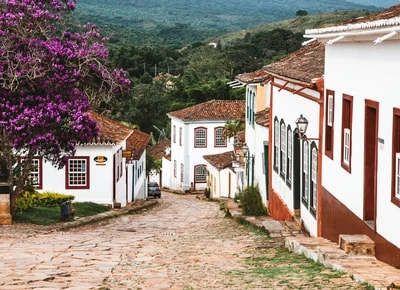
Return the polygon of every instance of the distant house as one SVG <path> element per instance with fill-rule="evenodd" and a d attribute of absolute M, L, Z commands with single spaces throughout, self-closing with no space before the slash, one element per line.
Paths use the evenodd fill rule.
<path fill-rule="evenodd" d="M 225 153 L 216 154 L 212 154 L 203 156 L 204 160 L 205 159 L 208 171 L 208 187 L 210 190 L 210 198 L 219 198 L 223 197 L 228 198 L 233 198 L 237 196 L 239 192 L 237 188 L 240 188 L 238 176 L 235 171 L 234 165 L 235 157 L 234 151 L 223 152 Z"/>
<path fill-rule="evenodd" d="M 164 139 L 162 140 L 161 140 L 155 144 L 149 147 L 147 151 L 149 155 L 151 155 L 154 160 L 159 160 L 162 166 L 164 158 L 168 158 L 170 155 L 171 141 L 168 139 Z M 164 173 L 162 169 L 162 167 L 155 169 L 151 168 L 149 173 L 148 180 L 148 181 L 152 181 L 156 182 L 161 186 L 159 187 L 163 187 L 164 181 L 162 180 L 166 177 L 164 177 Z M 164 162 L 167 162 L 166 159 Z"/>
<path fill-rule="evenodd" d="M 400 102 L 399 94 L 400 42 L 400 5 L 396 5 L 376 14 L 355 20 L 347 24 L 323 28 L 306 30 L 305 36 L 325 43 L 325 94 L 324 98 L 325 114 L 323 118 L 323 134 L 318 134 L 325 147 L 318 148 L 322 158 L 323 167 L 321 183 L 321 197 L 319 201 L 321 229 L 320 235 L 336 242 L 340 234 L 367 234 L 375 243 L 375 252 L 378 259 L 400 268 L 400 231 L 397 226 L 397 222 L 400 218 Z M 310 121 L 309 127 L 318 124 L 317 120 Z"/>
<path fill-rule="evenodd" d="M 66 166 L 62 169 L 57 169 L 48 162 L 41 158 L 33 158 L 33 168 L 30 178 L 36 182 L 37 191 L 50 191 L 74 195 L 76 201 L 88 201 L 115 206 L 125 206 L 134 200 L 147 198 L 146 175 L 146 160 L 145 155 L 146 147 L 150 139 L 149 135 L 136 129 L 132 129 L 91 111 L 89 116 L 97 122 L 97 126 L 99 130 L 98 136 L 88 143 L 76 145 L 76 155 L 68 158 Z"/>
<path fill-rule="evenodd" d="M 229 143 L 224 135 L 224 127 L 226 122 L 236 120 L 242 118 L 245 112 L 245 101 L 212 100 L 207 102 L 199 104 L 183 109 L 171 112 L 167 114 L 171 121 L 171 167 L 169 170 L 172 174 L 168 184 L 162 184 L 170 189 L 183 191 L 192 190 L 204 190 L 207 185 L 207 166 L 203 155 L 217 154 L 233 150 L 233 145 Z M 163 170 L 164 174 L 168 170 L 163 164 Z"/>

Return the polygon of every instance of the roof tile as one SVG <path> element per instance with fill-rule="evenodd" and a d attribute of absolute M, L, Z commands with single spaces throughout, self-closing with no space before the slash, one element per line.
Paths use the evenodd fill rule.
<path fill-rule="evenodd" d="M 202 103 L 179 110 L 168 113 L 167 115 L 180 119 L 184 121 L 193 121 L 216 120 L 235 120 L 241 118 L 245 113 L 245 101 L 239 100 L 213 100 L 206 102 Z"/>

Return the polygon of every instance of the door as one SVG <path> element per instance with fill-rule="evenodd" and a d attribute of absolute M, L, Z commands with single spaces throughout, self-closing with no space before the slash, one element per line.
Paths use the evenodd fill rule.
<path fill-rule="evenodd" d="M 376 213 L 376 206 L 377 176 L 377 158 L 378 136 L 378 103 L 366 99 L 365 106 L 365 112 L 364 157 L 364 221 L 373 229 L 375 229 Z"/>
<path fill-rule="evenodd" d="M 300 137 L 298 133 L 297 129 L 296 129 L 293 135 L 293 159 L 292 157 L 293 163 L 293 205 L 296 217 L 300 215 L 300 199 L 301 201 L 300 187 L 301 185 L 300 180 L 301 166 L 300 168 L 301 160 L 300 141 Z"/>

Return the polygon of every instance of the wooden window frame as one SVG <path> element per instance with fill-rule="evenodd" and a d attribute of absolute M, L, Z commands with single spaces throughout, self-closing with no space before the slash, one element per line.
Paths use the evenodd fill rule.
<path fill-rule="evenodd" d="M 342 129 L 341 136 L 342 140 L 341 145 L 341 165 L 347 172 L 351 173 L 352 146 L 352 126 L 353 104 L 353 96 L 343 94 L 342 113 Z"/>
<path fill-rule="evenodd" d="M 273 130 L 274 136 L 274 159 L 273 168 L 275 172 L 279 174 L 279 168 L 280 150 L 279 146 L 280 142 L 279 133 L 280 130 L 278 118 L 276 116 L 274 119 L 274 132 Z"/>
<path fill-rule="evenodd" d="M 286 160 L 286 183 L 289 188 L 291 188 L 292 181 L 293 167 L 293 161 L 292 163 L 293 155 L 292 157 L 293 151 L 293 133 L 290 125 L 289 124 L 286 130 L 287 132 L 287 137 Z"/>
<path fill-rule="evenodd" d="M 77 156 L 73 157 L 70 157 L 67 159 L 67 163 L 65 172 L 66 176 L 65 181 L 65 185 L 66 189 L 90 189 L 90 160 L 88 156 Z M 79 160 L 84 161 L 85 167 L 84 171 L 80 172 L 77 172 L 77 174 L 84 174 L 86 182 L 85 184 L 80 184 L 76 185 L 70 184 L 71 164 L 72 161 L 77 161 Z"/>
<path fill-rule="evenodd" d="M 176 125 L 173 125 L 173 143 L 176 143 Z"/>
<path fill-rule="evenodd" d="M 180 168 L 180 175 L 182 184 L 184 181 L 184 165 L 182 162 Z"/>
<path fill-rule="evenodd" d="M 311 169 L 310 170 L 310 200 L 309 198 L 310 204 L 310 210 L 311 214 L 315 217 L 316 215 L 318 203 L 318 150 L 314 141 L 311 145 L 310 164 Z"/>
<path fill-rule="evenodd" d="M 179 127 L 179 145 L 182 146 L 182 127 Z"/>
<path fill-rule="evenodd" d="M 326 109 L 325 130 L 325 155 L 331 159 L 333 159 L 334 137 L 334 118 L 335 112 L 334 108 L 335 102 L 335 92 L 331 90 L 326 90 Z"/>
<path fill-rule="evenodd" d="M 194 167 L 194 182 L 197 183 L 206 183 L 207 181 L 207 169 L 206 165 L 202 164 L 200 164 L 195 166 Z M 198 174 L 198 170 L 200 170 L 202 169 L 204 170 L 204 174 Z M 202 177 L 202 178 L 199 182 L 199 177 Z M 204 180 L 203 181 L 203 176 L 204 176 Z"/>
<path fill-rule="evenodd" d="M 227 140 L 228 139 L 224 138 L 224 127 L 218 127 L 214 128 L 214 147 L 220 148 L 225 147 L 227 147 Z"/>
<path fill-rule="evenodd" d="M 400 108 L 393 108 L 393 115 L 392 138 L 392 176 L 391 202 L 400 208 Z"/>
<path fill-rule="evenodd" d="M 194 147 L 197 148 L 206 148 L 207 146 L 207 128 L 203 127 L 198 127 L 194 129 Z M 204 138 L 202 135 L 201 138 L 197 134 L 200 132 L 204 132 Z M 204 140 L 204 145 L 200 144 L 199 146 L 199 141 L 202 141 L 200 140 Z"/>
<path fill-rule="evenodd" d="M 302 200 L 303 204 L 308 208 L 309 203 L 310 185 L 310 160 L 311 160 L 309 155 L 310 151 L 309 148 L 310 146 L 307 140 L 303 140 L 302 163 L 302 194 L 301 192 Z"/>
<path fill-rule="evenodd" d="M 287 153 L 287 147 L 286 149 L 287 143 L 287 134 L 285 122 L 282 119 L 280 122 L 280 160 L 279 158 L 280 164 L 280 174 L 283 179 L 284 181 L 286 177 Z"/>

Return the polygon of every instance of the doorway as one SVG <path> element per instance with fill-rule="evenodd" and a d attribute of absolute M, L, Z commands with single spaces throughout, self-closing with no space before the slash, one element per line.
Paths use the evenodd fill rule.
<path fill-rule="evenodd" d="M 376 230 L 376 202 L 377 180 L 377 160 L 378 138 L 378 113 L 379 105 L 377 102 L 366 100 L 365 105 L 365 125 L 364 132 L 365 130 L 364 139 L 364 183 L 363 187 L 364 191 L 364 220 L 370 228 Z"/>

